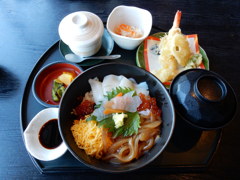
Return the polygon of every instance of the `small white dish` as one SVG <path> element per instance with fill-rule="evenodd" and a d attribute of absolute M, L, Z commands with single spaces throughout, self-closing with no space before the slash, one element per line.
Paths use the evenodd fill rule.
<path fill-rule="evenodd" d="M 57 119 L 58 122 L 58 115 L 59 109 L 57 108 L 48 108 L 39 112 L 31 121 L 28 125 L 24 132 L 24 139 L 26 148 L 29 153 L 34 157 L 39 160 L 46 161 L 50 161 L 56 159 L 60 157 L 67 151 L 67 147 L 63 141 L 61 140 L 60 144 L 56 147 L 54 148 L 50 148 L 44 147 L 43 143 L 42 145 L 39 138 L 40 130 L 42 130 L 42 127 L 51 120 L 56 119 Z M 58 128 L 57 126 L 57 131 L 59 134 Z M 54 136 L 49 134 L 49 138 L 50 136 Z M 60 134 L 59 135 L 61 138 Z"/>
<path fill-rule="evenodd" d="M 128 50 L 132 50 L 136 48 L 149 34 L 151 30 L 152 26 L 152 16 L 150 12 L 144 9 L 132 6 L 125 6 L 121 5 L 114 8 L 108 17 L 107 22 L 107 29 L 115 42 L 122 48 Z M 142 32 L 142 36 L 137 38 L 135 38 L 127 37 L 116 34 L 115 30 L 120 24 L 124 24 L 138 28 Z"/>

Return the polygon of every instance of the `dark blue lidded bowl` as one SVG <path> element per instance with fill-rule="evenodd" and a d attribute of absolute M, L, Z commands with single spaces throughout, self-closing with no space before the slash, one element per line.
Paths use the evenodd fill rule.
<path fill-rule="evenodd" d="M 211 71 L 200 69 L 191 69 L 182 72 L 176 76 L 171 85 L 170 90 L 170 94 L 172 98 L 176 111 L 180 117 L 189 123 L 193 126 L 203 130 L 210 130 L 222 128 L 224 126 L 230 121 L 232 120 L 235 115 L 237 107 L 237 101 L 236 96 L 231 86 L 219 75 Z"/>

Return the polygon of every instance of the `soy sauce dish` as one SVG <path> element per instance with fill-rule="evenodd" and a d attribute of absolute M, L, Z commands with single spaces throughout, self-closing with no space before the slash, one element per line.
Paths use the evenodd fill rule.
<path fill-rule="evenodd" d="M 58 158 L 62 156 L 67 150 L 67 148 L 65 144 L 62 140 L 60 134 L 58 130 L 58 115 L 59 109 L 57 108 L 48 108 L 39 112 L 31 121 L 24 132 L 24 140 L 27 151 L 34 157 L 39 160 L 46 161 L 50 161 Z"/>

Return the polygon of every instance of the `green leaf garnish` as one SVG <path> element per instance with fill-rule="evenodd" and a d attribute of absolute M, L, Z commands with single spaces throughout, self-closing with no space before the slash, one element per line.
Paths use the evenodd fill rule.
<path fill-rule="evenodd" d="M 125 137 L 130 136 L 137 133 L 139 128 L 140 128 L 140 117 L 137 111 L 133 113 L 131 112 L 127 112 L 128 117 L 125 119 L 124 120 L 124 125 L 121 127 L 117 129 L 115 127 L 115 123 L 113 119 L 112 120 L 112 116 L 103 120 L 98 123 L 99 126 L 103 126 L 103 127 L 108 129 L 108 131 L 113 133 L 113 138 L 115 138 L 122 135 L 123 136 Z"/>
<path fill-rule="evenodd" d="M 139 128 L 140 128 L 140 117 L 138 113 L 139 112 L 135 112 L 133 113 L 129 112 L 125 114 L 129 115 L 128 116 L 128 117 L 125 121 L 123 126 L 117 129 L 116 130 L 114 134 L 113 135 L 114 138 L 119 136 L 122 135 L 125 137 L 130 136 L 137 133 Z"/>
<path fill-rule="evenodd" d="M 101 106 L 101 102 L 100 104 L 96 104 L 94 107 L 94 109 L 96 109 L 100 107 Z"/>
<path fill-rule="evenodd" d="M 197 68 L 201 63 L 202 61 L 202 55 L 200 54 L 195 54 L 193 55 L 192 55 L 185 67 L 185 69 Z"/>
<path fill-rule="evenodd" d="M 97 121 L 97 117 L 93 115 L 89 116 L 86 120 L 87 121 L 91 121 L 92 120 Z"/>
<path fill-rule="evenodd" d="M 104 119 L 98 123 L 99 126 L 103 126 L 104 128 L 108 129 L 109 132 L 115 132 L 116 128 L 115 130 L 115 123 L 113 119 L 112 120 L 112 116 L 110 117 L 109 117 L 105 119 Z"/>
<path fill-rule="evenodd" d="M 120 93 L 121 93 L 125 94 L 129 92 L 134 91 L 133 97 L 134 95 L 135 97 L 136 93 L 133 89 L 125 87 L 125 88 L 120 87 L 116 87 L 116 88 L 111 91 L 112 92 L 107 92 L 106 98 L 107 96 L 108 100 L 110 100 L 116 96 Z"/>

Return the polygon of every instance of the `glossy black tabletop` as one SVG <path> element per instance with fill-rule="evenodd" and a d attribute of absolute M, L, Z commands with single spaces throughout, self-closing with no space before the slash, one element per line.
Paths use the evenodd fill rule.
<path fill-rule="evenodd" d="M 95 178 L 114 179 L 126 178 L 131 179 L 145 179 L 150 177 L 154 179 L 239 179 L 240 161 L 240 111 L 238 107 L 236 117 L 227 126 L 222 129 L 222 136 L 218 148 L 214 155 L 210 164 L 203 171 L 193 170 L 186 170 L 182 172 L 172 170 L 163 172 L 159 171 L 149 172 L 143 171 L 120 175 L 110 174 L 105 174 L 97 172 L 73 173 L 40 174 L 28 154 L 24 145 L 22 137 L 20 118 L 20 110 L 25 86 L 32 71 L 42 54 L 59 40 L 58 29 L 59 23 L 63 17 L 72 12 L 77 11 L 89 11 L 96 14 L 105 22 L 112 9 L 119 5 L 130 5 L 135 6 L 149 10 L 153 17 L 153 26 L 167 31 L 171 27 L 174 15 L 177 10 L 182 10 L 182 14 L 181 29 L 184 34 L 198 34 L 199 39 L 199 43 L 207 53 L 210 64 L 210 69 L 225 78 L 233 88 L 239 101 L 240 89 L 240 50 L 239 46 L 240 40 L 240 15 L 239 11 L 240 7 L 240 1 L 228 0 L 198 0 L 194 1 L 184 0 L 180 1 L 176 0 L 143 0 L 139 1 L 135 0 L 130 1 L 120 0 L 93 1 L 93 0 L 84 1 L 70 0 L 45 0 L 27 1 L 1 0 L 0 5 L 0 51 L 1 55 L 0 62 L 0 119 L 1 123 L 0 128 L 0 179 L 32 179 L 45 178 L 68 179 L 72 178 L 87 179 Z"/>

